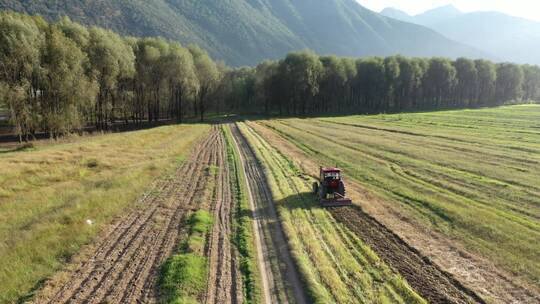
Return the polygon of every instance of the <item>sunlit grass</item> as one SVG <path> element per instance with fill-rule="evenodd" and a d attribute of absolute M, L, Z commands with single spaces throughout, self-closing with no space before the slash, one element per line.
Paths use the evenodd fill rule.
<path fill-rule="evenodd" d="M 169 126 L 149 130 L 76 139 L 69 143 L 42 146 L 26 151 L 0 154 L 0 283 L 0 303 L 10 303 L 34 290 L 42 280 L 50 276 L 64 264 L 84 244 L 90 242 L 103 226 L 128 208 L 151 184 L 154 179 L 172 172 L 199 138 L 209 130 L 208 125 L 189 125 L 185 126 Z"/>
<path fill-rule="evenodd" d="M 468 248 L 490 259 L 506 269 L 524 277 L 536 285 L 540 285 L 540 180 L 540 105 L 524 105 L 490 109 L 449 111 L 407 114 L 359 116 L 313 119 L 292 119 L 261 122 L 292 142 L 322 165 L 337 165 L 345 169 L 346 174 L 374 192 L 407 212 L 412 220 L 459 240 Z"/>
<path fill-rule="evenodd" d="M 281 154 L 248 126 L 241 124 L 240 128 L 252 146 L 264 166 L 285 234 L 286 234 L 293 257 L 302 275 L 312 302 L 323 303 L 425 303 L 423 299 L 410 288 L 406 281 L 393 271 L 367 246 L 344 226 L 334 220 L 327 210 L 318 206 L 315 198 L 310 192 L 310 180 L 301 175 L 295 163 Z"/>

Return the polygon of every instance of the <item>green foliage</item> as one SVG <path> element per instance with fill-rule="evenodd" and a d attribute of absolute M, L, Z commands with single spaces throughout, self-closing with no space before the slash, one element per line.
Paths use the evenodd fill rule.
<path fill-rule="evenodd" d="M 523 93 L 522 88 L 523 83 L 524 79 L 524 73 L 522 67 L 516 64 L 503 63 L 496 66 L 497 67 L 496 98 L 500 101 L 513 101 L 521 99 Z"/>
<path fill-rule="evenodd" d="M 526 100 L 540 100 L 540 68 L 537 66 L 526 65 L 522 67 L 524 74 L 524 82 L 523 86 L 524 96 L 523 98 Z"/>
<path fill-rule="evenodd" d="M 472 61 L 464 58 L 453 61 L 445 58 L 413 59 L 399 56 L 356 59 L 331 56 L 320 57 L 309 51 L 292 53 L 278 61 L 266 61 L 253 68 L 229 69 L 221 63 L 216 63 L 200 46 L 192 45 L 186 48 L 177 43 L 160 38 L 124 38 L 108 30 L 95 27 L 87 28 L 64 17 L 52 25 L 40 18 L 5 12 L 0 15 L 0 58 L 3 64 L 0 75 L 3 88 L 2 101 L 8 109 L 13 127 L 21 140 L 27 140 L 44 131 L 54 138 L 93 124 L 97 130 L 105 130 L 120 121 L 138 123 L 144 120 L 151 122 L 174 118 L 179 122 L 197 116 L 202 122 L 209 111 L 222 112 L 304 115 L 335 113 L 356 113 L 389 112 L 460 107 L 494 106 L 510 102 L 517 103 L 540 99 L 540 68 L 506 63 L 496 64 L 483 60 Z M 199 8 L 207 6 L 207 2 L 189 4 Z"/>
<path fill-rule="evenodd" d="M 0 72 L 0 79 L 14 83 L 19 83 L 30 78 L 35 71 L 37 65 L 39 64 L 40 50 L 44 42 L 44 35 L 43 31 L 46 26 L 43 20 L 38 17 L 32 17 L 24 15 L 12 13 L 0 12 L 0 61 L 2 65 Z"/>
<path fill-rule="evenodd" d="M 384 58 L 376 57 L 359 59 L 339 58 L 332 56 L 319 57 L 309 52 L 291 53 L 284 60 L 262 63 L 251 70 L 243 68 L 228 72 L 224 79 L 241 86 L 230 90 L 222 90 L 223 95 L 231 94 L 231 99 L 226 99 L 232 112 L 249 113 L 255 112 L 267 114 L 274 113 L 294 115 L 323 115 L 331 113 L 354 113 L 395 112 L 470 107 L 495 106 L 507 103 L 525 103 L 533 100 L 540 101 L 540 68 L 536 66 L 509 64 L 497 64 L 484 60 L 472 60 L 461 58 L 454 61 L 444 58 L 409 58 L 398 56 Z"/>
<path fill-rule="evenodd" d="M 297 113 L 306 114 L 307 108 L 307 104 L 315 96 L 319 94 L 319 81 L 323 74 L 323 66 L 317 55 L 311 52 L 301 52 L 299 53 L 291 53 L 280 63 L 280 71 L 281 75 L 285 84 L 284 88 L 289 94 L 289 99 L 293 108 Z"/>
<path fill-rule="evenodd" d="M 200 210 L 191 215 L 188 221 L 190 234 L 185 243 L 180 246 L 180 252 L 170 257 L 162 267 L 159 285 L 163 293 L 163 298 L 166 303 L 197 303 L 201 295 L 205 292 L 206 288 L 208 272 L 208 263 L 207 259 L 204 255 L 205 239 L 212 226 L 213 220 L 212 216 L 207 210 Z"/>
<path fill-rule="evenodd" d="M 211 227 L 213 222 L 213 218 L 212 216 L 208 211 L 204 210 L 199 210 L 192 215 L 189 221 L 190 229 L 190 234 L 193 235 L 203 235 L 207 233 Z"/>
<path fill-rule="evenodd" d="M 139 122 L 145 119 L 152 121 L 174 117 L 180 122 L 190 111 L 195 114 L 200 113 L 202 119 L 210 104 L 210 97 L 218 86 L 221 70 L 205 51 L 197 47 L 184 48 L 180 44 L 160 38 L 123 38 L 114 32 L 97 27 L 87 28 L 64 17 L 56 23 L 49 24 L 39 17 L 32 17 L 3 11 L 0 15 L 0 49 L 2 94 L 1 99 L 9 111 L 12 125 L 22 141 L 46 131 L 54 138 L 82 128 L 93 123 L 98 130 L 106 130 L 120 118 L 125 122 Z"/>
<path fill-rule="evenodd" d="M 87 108 L 93 101 L 93 97 L 97 89 L 96 85 L 87 78 L 84 73 L 84 64 L 87 59 L 86 55 L 81 51 L 73 41 L 68 39 L 56 26 L 52 25 L 47 29 L 46 34 L 45 45 L 42 54 L 40 74 L 40 86 L 42 97 L 41 107 L 42 123 L 47 131 L 51 134 L 51 137 L 69 133 L 74 129 L 81 128 L 84 124 L 84 119 L 81 114 L 81 108 Z"/>
<path fill-rule="evenodd" d="M 444 102 L 448 102 L 451 97 L 451 93 L 456 83 L 456 70 L 451 61 L 443 58 L 434 58 L 429 61 L 429 66 L 424 77 L 424 88 L 427 99 L 434 102 L 435 107 L 441 107 Z"/>
<path fill-rule="evenodd" d="M 204 121 L 204 113 L 208 110 L 209 96 L 216 87 L 220 76 L 220 72 L 216 64 L 209 56 L 207 52 L 195 45 L 190 45 L 189 50 L 193 57 L 198 84 L 197 95 L 198 109 L 200 116 L 200 121 Z"/>
<path fill-rule="evenodd" d="M 74 22 L 68 17 L 65 16 L 60 18 L 56 24 L 64 34 L 67 37 L 72 40 L 82 49 L 87 49 L 90 39 L 90 33 L 86 27 L 78 23 Z"/>
<path fill-rule="evenodd" d="M 206 258 L 198 255 L 188 253 L 184 254 L 174 255 L 168 259 L 163 268 L 162 272 L 161 287 L 165 294 L 166 303 L 198 303 L 196 296 L 205 291 L 206 283 L 207 269 L 206 271 L 207 263 Z"/>

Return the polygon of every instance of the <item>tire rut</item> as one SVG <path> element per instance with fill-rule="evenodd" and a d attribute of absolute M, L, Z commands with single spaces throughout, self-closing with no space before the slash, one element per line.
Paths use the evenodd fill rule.
<path fill-rule="evenodd" d="M 112 226 L 99 243 L 90 258 L 76 266 L 67 275 L 69 279 L 63 284 L 52 285 L 52 291 L 36 298 L 35 303 L 116 303 L 157 302 L 159 295 L 156 286 L 159 267 L 170 254 L 179 242 L 183 219 L 188 212 L 195 208 L 195 199 L 198 192 L 205 188 L 209 175 L 204 171 L 209 165 L 217 162 L 215 150 L 220 148 L 217 144 L 220 134 L 219 129 L 215 126 L 210 134 L 195 148 L 190 157 L 175 173 L 173 178 L 160 180 L 154 184 L 153 188 L 135 204 L 138 208 Z"/>

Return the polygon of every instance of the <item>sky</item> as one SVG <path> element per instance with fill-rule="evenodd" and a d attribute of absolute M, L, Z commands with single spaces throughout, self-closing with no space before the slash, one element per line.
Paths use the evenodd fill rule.
<path fill-rule="evenodd" d="M 387 7 L 393 7 L 406 12 L 411 15 L 418 14 L 430 9 L 449 4 L 453 5 L 460 10 L 465 12 L 480 11 L 498 11 L 510 15 L 538 21 L 540 21 L 540 0 L 356 0 L 365 7 L 378 12 Z"/>

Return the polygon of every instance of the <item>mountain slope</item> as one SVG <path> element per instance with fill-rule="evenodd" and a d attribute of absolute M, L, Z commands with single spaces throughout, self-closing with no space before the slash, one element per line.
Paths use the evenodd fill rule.
<path fill-rule="evenodd" d="M 403 21 L 405 22 L 416 23 L 416 21 L 414 17 L 409 15 L 405 12 L 395 8 L 389 7 L 387 7 L 380 12 L 381 15 L 391 18 Z"/>
<path fill-rule="evenodd" d="M 40 14 L 51 21 L 65 14 L 79 22 L 89 25 L 98 25 L 112 29 L 123 34 L 141 36 L 161 36 L 180 41 L 185 44 L 196 43 L 209 51 L 214 58 L 221 59 L 232 65 L 253 65 L 265 59 L 281 57 L 290 51 L 308 48 L 320 54 L 333 54 L 345 56 L 387 55 L 398 54 L 413 56 L 482 57 L 483 53 L 462 44 L 454 42 L 427 28 L 384 17 L 362 7 L 354 0 L 328 0 L 315 3 L 311 0 L 231 0 L 225 1 L 203 0 L 55 0 L 0 0 L 0 9 L 9 9 L 32 14 Z"/>
<path fill-rule="evenodd" d="M 384 15 L 396 19 L 419 24 L 427 26 L 449 38 L 474 47 L 485 52 L 489 53 L 502 60 L 520 63 L 540 64 L 540 52 L 535 51 L 540 49 L 540 23 L 496 12 L 484 12 L 462 13 L 451 7 L 443 7 L 415 16 L 410 16 L 403 12 L 389 7 L 380 13 Z"/>
<path fill-rule="evenodd" d="M 540 23 L 495 12 L 479 12 L 475 13 L 471 13 L 448 19 L 432 25 L 432 28 L 448 37 L 493 53 L 494 55 L 507 61 L 521 63 L 540 64 L 540 27 Z"/>

